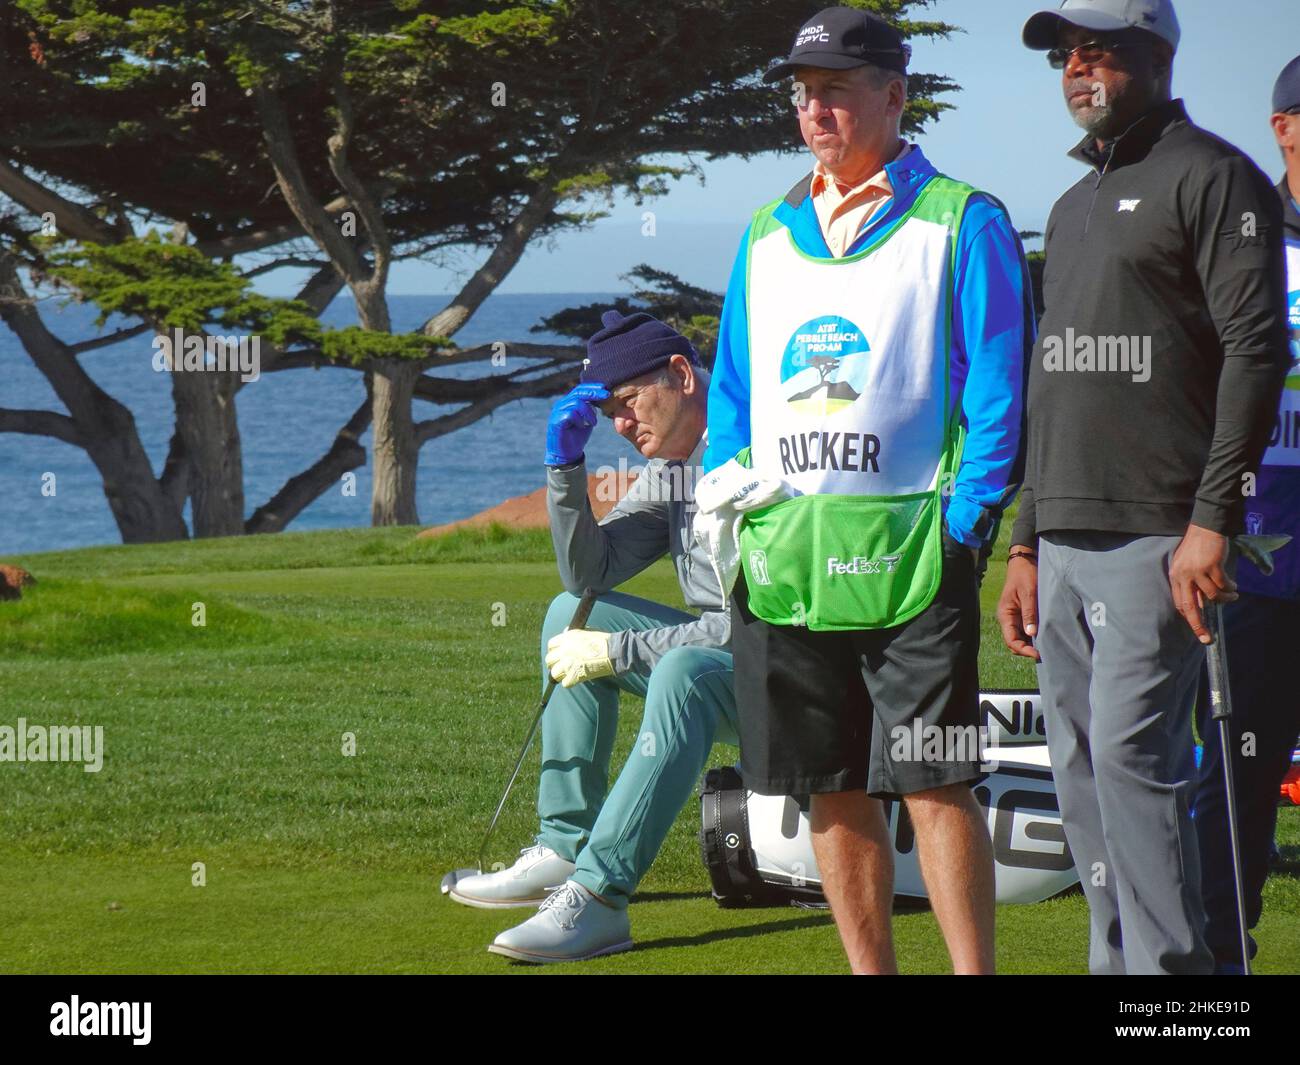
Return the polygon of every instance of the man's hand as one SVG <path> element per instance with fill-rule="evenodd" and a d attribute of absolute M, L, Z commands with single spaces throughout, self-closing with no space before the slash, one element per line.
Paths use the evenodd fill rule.
<path fill-rule="evenodd" d="M 545 661 L 553 679 L 566 688 L 594 679 L 613 675 L 614 669 L 608 653 L 609 634 L 598 630 L 572 629 L 561 632 L 550 639 Z"/>
<path fill-rule="evenodd" d="M 1202 609 L 1206 601 L 1223 603 L 1232 602 L 1238 598 L 1236 582 L 1229 577 L 1223 567 L 1229 554 L 1229 540 L 1226 536 L 1195 525 L 1190 524 L 1170 563 L 1169 580 L 1175 607 L 1187 622 L 1202 644 L 1211 644 L 1212 639 L 1203 622 Z"/>
<path fill-rule="evenodd" d="M 547 428 L 545 464 L 549 466 L 570 465 L 583 457 L 584 449 L 599 418 L 595 405 L 610 398 L 610 392 L 599 384 L 587 383 L 578 385 L 554 404 Z"/>
<path fill-rule="evenodd" d="M 1040 655 L 1030 642 L 1037 632 L 1037 592 L 1038 578 L 1036 561 L 1023 557 L 1009 559 L 1005 581 L 996 612 L 1005 644 L 1014 654 L 1040 661 Z"/>

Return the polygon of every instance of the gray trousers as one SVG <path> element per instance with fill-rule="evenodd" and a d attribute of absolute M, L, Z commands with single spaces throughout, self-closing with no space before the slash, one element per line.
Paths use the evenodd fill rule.
<path fill-rule="evenodd" d="M 1197 838 L 1189 811 L 1196 780 L 1192 715 L 1203 649 L 1173 604 L 1168 581 L 1169 564 L 1180 537 L 1059 531 L 1043 534 L 1039 547 L 1039 676 L 1049 750 L 1065 832 L 1090 909 L 1090 971 L 1099 974 L 1211 973 L 1214 961 L 1205 941 Z"/>

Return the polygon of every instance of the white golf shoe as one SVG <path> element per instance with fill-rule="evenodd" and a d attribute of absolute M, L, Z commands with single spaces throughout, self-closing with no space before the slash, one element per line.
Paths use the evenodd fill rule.
<path fill-rule="evenodd" d="M 459 880 L 447 892 L 452 899 L 465 905 L 486 909 L 521 907 L 536 908 L 574 872 L 575 865 L 559 856 L 555 851 L 541 844 L 522 849 L 514 865 L 499 871 L 472 875 Z"/>
<path fill-rule="evenodd" d="M 576 881 L 570 880 L 545 900 L 536 914 L 523 923 L 499 935 L 487 950 L 516 960 L 543 964 L 555 962 L 580 961 L 627 950 L 632 947 L 629 917 L 626 909 L 609 906 Z"/>

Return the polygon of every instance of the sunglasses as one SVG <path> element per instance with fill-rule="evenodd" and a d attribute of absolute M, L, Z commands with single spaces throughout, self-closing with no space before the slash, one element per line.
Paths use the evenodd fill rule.
<path fill-rule="evenodd" d="M 1059 47 L 1051 49 L 1046 53 L 1048 62 L 1052 69 L 1063 70 L 1072 56 L 1077 54 L 1084 64 L 1091 65 L 1099 63 L 1110 53 L 1120 50 L 1147 47 L 1144 42 L 1095 39 L 1080 44 L 1072 48 Z"/>

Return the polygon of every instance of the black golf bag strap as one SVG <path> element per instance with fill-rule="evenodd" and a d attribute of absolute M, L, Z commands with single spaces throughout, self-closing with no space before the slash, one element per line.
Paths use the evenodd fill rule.
<path fill-rule="evenodd" d="M 740 775 L 733 766 L 712 768 L 706 773 L 701 784 L 702 821 L 700 838 L 702 858 L 709 871 L 714 899 L 721 901 L 747 899 L 764 893 L 765 885 L 754 867 L 750 848 L 746 809 L 747 795 Z"/>

